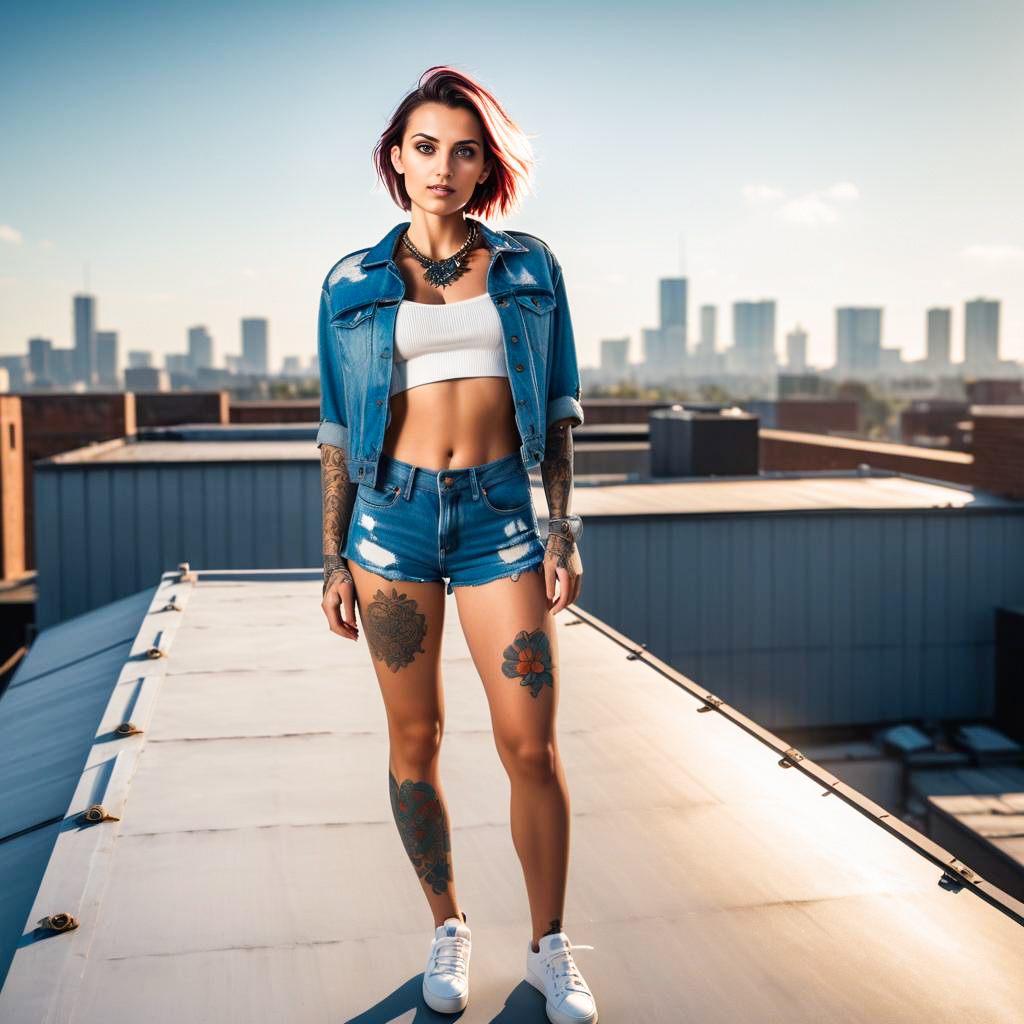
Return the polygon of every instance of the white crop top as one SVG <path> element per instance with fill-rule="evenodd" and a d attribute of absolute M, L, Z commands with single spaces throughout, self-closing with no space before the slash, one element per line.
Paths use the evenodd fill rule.
<path fill-rule="evenodd" d="M 394 361 L 390 395 L 424 383 L 461 377 L 492 376 L 508 377 L 502 325 L 489 292 L 468 299 L 438 304 L 401 301 L 397 313 L 394 336 Z"/>

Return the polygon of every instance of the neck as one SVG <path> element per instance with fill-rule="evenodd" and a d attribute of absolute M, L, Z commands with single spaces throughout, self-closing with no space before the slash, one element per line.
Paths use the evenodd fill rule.
<path fill-rule="evenodd" d="M 461 211 L 445 217 L 426 213 L 414 206 L 412 212 L 411 224 L 408 230 L 408 238 L 423 255 L 432 260 L 445 259 L 457 252 L 465 242 L 469 233 L 469 224 Z"/>

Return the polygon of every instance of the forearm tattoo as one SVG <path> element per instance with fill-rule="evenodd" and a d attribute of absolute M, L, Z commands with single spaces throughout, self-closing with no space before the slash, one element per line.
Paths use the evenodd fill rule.
<path fill-rule="evenodd" d="M 546 432 L 545 456 L 541 464 L 541 471 L 550 518 L 569 515 L 573 482 L 573 445 L 572 432 L 568 421 L 560 421 L 551 425 Z M 576 543 L 569 538 L 549 532 L 546 544 L 546 558 L 554 561 L 556 567 L 566 567 L 572 574 L 580 570 L 576 566 Z"/>
<path fill-rule="evenodd" d="M 550 426 L 546 432 L 545 456 L 541 464 L 541 471 L 550 517 L 561 517 L 569 514 L 573 475 L 573 448 L 572 433 L 567 421 L 560 421 Z"/>
<path fill-rule="evenodd" d="M 369 604 L 363 617 L 367 638 L 372 654 L 379 660 L 384 660 L 395 673 L 402 667 L 412 662 L 415 654 L 426 652 L 422 645 L 427 629 L 425 615 L 417 611 L 417 602 L 393 587 L 389 596 L 379 589 Z"/>
<path fill-rule="evenodd" d="M 449 829 L 443 807 L 435 789 L 429 782 L 406 779 L 399 785 L 393 773 L 389 772 L 390 795 L 393 812 L 404 846 L 419 877 L 432 887 L 434 894 L 446 893 L 451 878 Z"/>
<path fill-rule="evenodd" d="M 324 572 L 323 593 L 326 594 L 328 587 L 339 580 L 352 582 L 347 560 L 339 554 L 347 535 L 358 486 L 350 482 L 344 450 L 324 443 L 321 447 L 321 484 L 323 504 L 323 544 Z"/>

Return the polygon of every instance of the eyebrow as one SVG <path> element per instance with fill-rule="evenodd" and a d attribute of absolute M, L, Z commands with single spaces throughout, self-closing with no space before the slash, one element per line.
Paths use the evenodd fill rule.
<path fill-rule="evenodd" d="M 439 140 L 423 132 L 419 132 L 413 134 L 412 138 L 419 136 L 423 137 L 434 143 L 438 143 Z M 468 143 L 479 145 L 479 141 L 475 139 L 462 139 L 452 144 L 457 145 Z"/>

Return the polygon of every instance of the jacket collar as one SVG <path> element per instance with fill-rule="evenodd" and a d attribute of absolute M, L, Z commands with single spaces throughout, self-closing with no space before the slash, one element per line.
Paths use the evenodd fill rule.
<path fill-rule="evenodd" d="M 395 225 L 380 241 L 370 248 L 359 265 L 364 269 L 389 262 L 393 248 L 399 235 L 412 222 L 404 221 Z M 528 252 L 528 248 L 507 233 L 490 228 L 482 221 L 478 221 L 481 230 L 489 246 L 497 251 Z"/>

